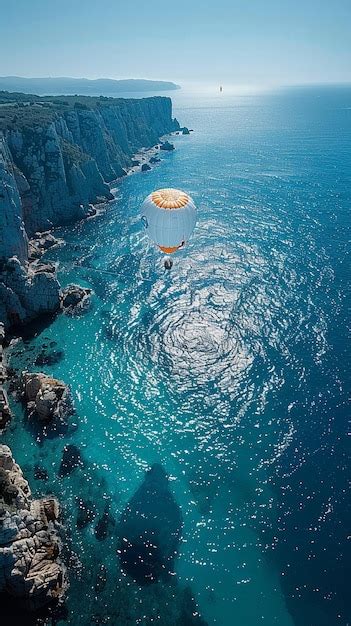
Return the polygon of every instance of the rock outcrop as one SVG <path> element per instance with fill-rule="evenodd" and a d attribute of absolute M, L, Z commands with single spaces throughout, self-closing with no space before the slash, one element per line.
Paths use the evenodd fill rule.
<path fill-rule="evenodd" d="M 32 499 L 30 488 L 19 466 L 15 463 L 10 448 L 0 444 L 0 592 L 9 594 L 27 609 L 34 610 L 41 608 L 50 603 L 62 600 L 68 586 L 65 567 L 60 559 L 61 544 L 58 533 L 59 504 L 53 496 L 37 500 Z"/>
<path fill-rule="evenodd" d="M 60 286 L 56 276 L 55 267 L 41 264 L 22 264 L 16 255 L 0 263 L 0 318 L 6 326 L 19 325 L 30 321 L 42 314 L 53 314 L 60 308 Z"/>
<path fill-rule="evenodd" d="M 0 320 L 4 322 L 6 326 L 14 325 L 29 321 L 41 313 L 51 313 L 59 308 L 59 285 L 54 272 L 43 271 L 42 266 L 31 267 L 28 263 L 28 241 L 23 219 L 23 207 L 21 202 L 19 188 L 16 181 L 16 169 L 14 165 L 6 142 L 0 132 Z"/>
<path fill-rule="evenodd" d="M 60 465 L 58 475 L 61 478 L 65 477 L 72 473 L 75 469 L 84 465 L 84 462 L 81 454 L 79 448 L 73 444 L 67 444 L 64 448 Z"/>
<path fill-rule="evenodd" d="M 36 419 L 42 422 L 46 423 L 55 419 L 64 420 L 72 411 L 72 402 L 69 389 L 63 382 L 43 373 L 36 373 L 22 372 L 20 383 L 20 389 L 22 396 L 27 408 L 27 415 L 29 419 Z"/>
<path fill-rule="evenodd" d="M 45 251 L 52 247 L 60 244 L 61 240 L 57 239 L 50 231 L 40 233 L 36 233 L 36 236 L 29 240 L 28 252 L 29 260 L 33 261 L 41 258 L 41 257 Z"/>
<path fill-rule="evenodd" d="M 76 499 L 78 512 L 77 513 L 76 525 L 79 530 L 84 529 L 89 523 L 93 521 L 96 515 L 96 506 L 93 501 L 89 500 L 85 501 L 78 497 Z"/>
<path fill-rule="evenodd" d="M 175 149 L 174 144 L 173 144 L 168 141 L 166 141 L 160 144 L 160 150 L 167 151 L 172 151 Z"/>
<path fill-rule="evenodd" d="M 41 251 L 54 243 L 49 234 L 43 239 L 38 232 L 91 215 L 91 204 L 112 199 L 108 183 L 126 174 L 126 169 L 132 165 L 132 156 L 142 147 L 150 147 L 156 144 L 161 136 L 180 127 L 172 117 L 171 99 L 162 97 L 135 99 L 94 98 L 69 96 L 60 98 L 32 96 L 26 103 L 24 94 L 13 94 L 14 101 L 1 107 L 0 126 L 0 319 L 8 326 L 25 323 L 44 313 L 51 314 L 59 308 L 59 288 L 54 269 L 49 271 L 34 266 L 27 261 L 39 258 Z M 28 236 L 36 238 L 28 245 Z"/>
<path fill-rule="evenodd" d="M 90 202 L 96 202 L 99 198 L 111 198 L 108 183 L 124 174 L 124 169 L 132 165 L 132 155 L 142 147 L 150 147 L 158 142 L 160 136 L 179 128 L 178 122 L 172 119 L 171 99 L 162 97 L 145 98 L 141 100 L 133 99 L 95 98 L 81 97 L 39 98 L 27 106 L 15 102 L 1 108 L 0 129 L 1 137 L 7 153 L 5 171 L 13 174 L 17 184 L 13 191 L 11 180 L 8 184 L 8 197 L 17 209 L 11 212 L 11 225 L 16 232 L 21 218 L 26 232 L 30 237 L 35 233 L 85 216 Z M 22 259 L 25 255 L 25 233 L 22 227 Z M 5 256 L 16 254 L 15 250 L 10 250 Z"/>
<path fill-rule="evenodd" d="M 7 370 L 4 353 L 5 331 L 3 323 L 0 322 L 0 431 L 2 431 L 6 426 L 11 419 L 11 412 L 8 400 L 7 393 L 4 387 L 7 377 Z"/>
<path fill-rule="evenodd" d="M 61 308 L 65 314 L 72 315 L 72 316 L 79 315 L 85 312 L 89 307 L 91 303 L 91 299 L 92 289 L 86 288 L 76 285 L 71 284 L 62 290 L 61 295 Z"/>

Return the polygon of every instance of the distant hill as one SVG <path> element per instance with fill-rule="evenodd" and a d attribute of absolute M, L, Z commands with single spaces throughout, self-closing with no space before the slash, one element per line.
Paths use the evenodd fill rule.
<path fill-rule="evenodd" d="M 141 79 L 133 79 L 117 80 L 104 78 L 93 80 L 82 78 L 59 77 L 55 78 L 28 78 L 13 76 L 0 77 L 0 90 L 14 91 L 40 95 L 75 95 L 75 94 L 96 96 L 103 95 L 112 95 L 131 92 L 161 92 L 179 89 L 180 87 L 172 82 L 147 80 Z"/>

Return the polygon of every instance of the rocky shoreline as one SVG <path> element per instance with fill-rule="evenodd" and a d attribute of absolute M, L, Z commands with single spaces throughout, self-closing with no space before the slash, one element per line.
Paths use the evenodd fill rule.
<path fill-rule="evenodd" d="M 17 218 L 13 221 L 11 233 L 19 234 L 17 253 L 10 256 L 0 242 L 0 317 L 5 321 L 0 326 L 0 429 L 8 426 L 11 416 L 7 393 L 8 386 L 24 408 L 25 421 L 36 429 L 38 442 L 50 434 L 63 436 L 74 410 L 70 389 L 66 383 L 40 371 L 8 372 L 3 350 L 6 344 L 6 330 L 18 334 L 27 323 L 44 315 L 81 315 L 89 308 L 93 294 L 91 289 L 72 284 L 62 290 L 57 279 L 55 265 L 42 261 L 43 253 L 64 242 L 56 238 L 54 228 L 37 230 L 29 240 L 25 229 L 24 204 L 27 191 L 11 183 L 21 179 L 2 137 L 0 156 L 0 183 L 5 171 L 8 204 L 4 207 L 10 217 L 18 209 Z M 173 563 L 177 556 L 182 527 L 181 512 L 169 488 L 167 475 L 161 466 L 153 466 L 123 513 L 118 526 L 110 511 L 111 496 L 105 492 L 103 507 L 97 504 L 100 493 L 96 493 L 93 501 L 85 500 L 77 492 L 78 511 L 76 525 L 78 533 L 91 526 L 96 541 L 108 541 L 113 530 L 117 540 L 115 547 L 122 571 L 141 586 L 158 583 L 158 593 L 150 595 L 166 625 L 171 598 L 173 603 L 171 623 L 206 626 L 199 615 L 190 589 L 175 585 Z M 58 500 L 52 496 L 33 499 L 29 485 L 7 446 L 0 445 L 0 592 L 19 601 L 19 606 L 35 614 L 44 607 L 63 605 L 68 587 L 68 574 L 62 559 L 61 528 L 58 520 L 60 512 Z M 175 148 L 168 138 L 171 131 L 188 133 L 178 127 L 168 128 L 157 144 L 136 150 L 118 177 L 109 181 L 105 198 L 87 203 L 82 213 L 72 219 L 91 219 L 100 214 L 114 197 L 111 192 L 122 176 L 147 171 L 160 162 L 160 151 L 171 151 Z M 83 474 L 94 485 L 96 481 L 78 447 L 68 442 L 63 448 L 61 461 L 57 474 L 59 480 L 71 480 Z M 33 365 L 50 365 L 61 358 L 60 350 L 46 349 L 44 343 Z M 148 548 L 151 538 L 159 534 L 160 540 L 146 569 L 135 567 L 136 550 L 140 561 Z M 101 562 L 96 573 L 95 592 L 100 595 L 111 582 L 106 567 Z M 65 560 L 72 574 L 79 561 L 68 547 L 72 529 L 66 529 L 67 554 Z M 48 470 L 39 464 L 34 470 L 34 480 L 48 481 Z M 119 586 L 120 602 L 129 604 L 129 589 Z M 137 606 L 129 608 L 131 614 L 137 618 Z M 164 499 L 168 504 L 163 512 L 161 504 Z M 170 595 L 168 579 L 172 579 L 172 591 Z M 129 543 L 119 543 L 125 535 Z M 92 620 L 108 619 L 92 616 Z M 144 539 L 137 541 L 139 532 Z"/>
<path fill-rule="evenodd" d="M 8 377 L 7 373 L 7 369 L 5 351 L 5 330 L 4 326 L 2 322 L 0 322 L 0 433 L 5 429 L 8 423 L 11 419 L 11 412 L 5 386 Z"/>
<path fill-rule="evenodd" d="M 67 294 L 61 290 L 56 275 L 56 266 L 49 263 L 41 263 L 41 256 L 51 248 L 64 243 L 62 239 L 57 239 L 54 234 L 55 228 L 48 231 L 38 232 L 27 242 L 27 262 L 22 264 L 16 256 L 0 261 L 0 319 L 4 319 L 5 327 L 19 327 L 23 324 L 41 315 L 54 315 L 60 308 L 67 313 L 76 314 L 83 311 L 90 302 L 87 291 L 78 286 L 70 286 L 71 290 L 80 291 L 81 298 L 76 298 L 75 306 L 65 304 Z M 150 170 L 161 160 L 158 156 L 160 150 L 172 151 L 175 147 L 166 139 L 155 146 L 148 148 L 143 148 L 135 154 L 131 165 L 125 170 L 124 175 L 129 175 Z M 91 219 L 99 215 L 105 210 L 107 203 L 114 201 L 114 195 L 110 192 L 110 197 L 105 201 L 90 205 L 83 219 Z M 110 189 L 113 190 L 120 181 L 121 177 L 111 182 Z"/>
<path fill-rule="evenodd" d="M 0 594 L 5 592 L 17 600 L 23 608 L 33 611 L 53 603 L 62 602 L 68 587 L 66 568 L 60 558 L 61 546 L 58 521 L 60 510 L 57 500 L 50 496 L 39 499 L 33 499 L 29 485 L 7 446 L 0 444 Z"/>
<path fill-rule="evenodd" d="M 82 97 L 42 98 L 36 97 L 25 102 L 25 94 L 13 94 L 14 101 L 2 106 L 0 118 L 0 318 L 7 328 L 27 323 L 44 313 L 55 314 L 60 306 L 60 289 L 54 266 L 40 263 L 41 252 L 55 244 L 50 231 L 57 226 L 91 216 L 95 213 L 94 205 L 115 199 L 109 188 L 134 167 L 137 160 L 134 155 L 156 146 L 160 148 L 169 145 L 159 138 L 179 129 L 179 123 L 172 116 L 172 104 L 170 98 L 158 97 L 133 100 Z M 142 172 L 150 167 L 144 153 L 140 160 Z"/>
<path fill-rule="evenodd" d="M 9 328 L 17 334 L 21 333 L 21 327 L 39 317 L 56 315 L 60 311 L 68 315 L 80 315 L 88 309 L 91 302 L 92 290 L 72 284 L 62 290 L 56 275 L 56 266 L 50 263 L 43 263 L 41 259 L 44 253 L 51 248 L 64 243 L 62 239 L 57 239 L 53 233 L 54 229 L 37 231 L 30 239 L 27 235 L 26 217 L 29 196 L 32 192 L 28 181 L 15 162 L 15 154 L 17 149 L 13 130 L 10 126 L 6 131 L 0 128 L 0 226 L 2 236 L 0 242 L 0 433 L 11 419 L 11 414 L 6 389 L 7 375 L 4 352 L 6 343 L 5 332 Z M 147 171 L 161 160 L 158 155 L 160 150 L 172 151 L 175 147 L 166 139 L 172 131 L 178 133 L 188 129 L 180 129 L 177 120 L 173 120 L 170 115 L 170 99 L 158 97 L 144 100 L 156 100 L 158 105 L 165 100 L 168 118 L 164 125 L 167 134 L 160 137 L 158 143 L 150 147 L 143 147 L 125 159 L 125 168 L 117 168 L 119 176 L 105 184 L 104 193 L 105 197 L 95 197 L 95 203 L 86 203 L 84 210 L 78 213 L 74 210 L 70 217 L 70 221 L 81 219 L 91 219 L 102 213 L 107 203 L 114 200 L 113 189 L 123 176 Z M 64 124 L 60 117 L 55 123 L 59 138 Z M 85 102 L 94 99 L 85 97 Z M 80 113 L 79 106 L 76 115 Z"/>
<path fill-rule="evenodd" d="M 41 262 L 42 256 L 51 248 L 65 244 L 63 240 L 54 236 L 54 229 L 36 233 L 28 242 L 28 259 L 25 270 L 15 256 L 2 263 L 0 259 L 0 297 L 4 291 L 4 270 L 10 274 L 11 290 L 14 285 L 14 279 L 20 282 L 25 274 L 25 283 L 41 282 L 39 276 L 45 276 L 43 283 L 46 289 L 41 294 L 41 298 L 45 297 L 45 305 L 36 308 L 34 314 L 26 318 L 17 315 L 6 320 L 11 330 L 15 329 L 15 334 L 21 333 L 21 325 L 41 315 L 54 315 L 61 311 L 68 315 L 80 315 L 88 309 L 91 303 L 92 290 L 78 285 L 68 285 L 65 289 L 61 289 L 56 277 L 56 265 Z M 125 176 L 149 170 L 162 160 L 158 156 L 160 148 L 171 152 L 175 147 L 166 139 L 169 134 L 160 138 L 159 144 L 149 148 L 142 148 L 133 155 L 132 164 L 125 170 Z M 4 322 L 0 321 L 0 434 L 11 419 L 11 412 L 6 389 L 9 380 L 5 363 L 6 329 Z M 104 202 L 89 205 L 89 211 L 83 219 L 91 219 L 96 217 L 104 211 L 108 203 L 115 199 L 112 193 L 111 198 Z M 111 191 L 116 183 L 120 182 L 121 177 L 111 183 Z"/>

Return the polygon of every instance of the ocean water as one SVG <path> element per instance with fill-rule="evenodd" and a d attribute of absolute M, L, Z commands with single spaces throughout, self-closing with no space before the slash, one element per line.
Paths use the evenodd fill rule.
<path fill-rule="evenodd" d="M 317 87 L 258 94 L 172 93 L 175 116 L 195 132 L 187 136 L 174 136 L 175 153 L 162 155 L 162 162 L 149 172 L 126 177 L 116 190 L 116 199 L 101 216 L 58 231 L 67 243 L 47 253 L 47 258 L 58 262 L 61 283 L 79 282 L 95 291 L 91 310 L 80 318 L 59 317 L 14 347 L 11 363 L 14 367 L 43 370 L 70 383 L 76 409 L 66 433 L 42 435 L 28 424 L 19 405 L 14 406 L 16 416 L 5 438 L 28 477 L 35 494 L 54 492 L 60 499 L 66 524 L 71 583 L 66 610 L 54 623 L 78 625 L 97 623 L 124 626 L 128 624 L 200 624 L 197 611 L 209 626 L 329 626 L 350 624 L 350 500 L 347 483 L 349 477 L 350 323 L 351 87 Z M 122 511 L 143 480 L 145 470 L 154 462 L 161 463 L 170 477 L 170 487 L 183 515 L 184 527 L 173 580 L 140 587 L 121 572 L 117 550 L 116 527 Z M 146 238 L 139 217 L 140 203 L 154 188 L 173 186 L 189 191 L 198 207 L 198 222 L 189 245 L 175 257 L 171 273 L 163 270 L 162 256 Z M 68 442 L 79 447 L 85 464 L 64 478 L 57 478 L 63 448 Z M 77 497 L 90 501 L 97 516 L 83 529 L 77 528 Z M 64 351 L 63 359 L 49 366 L 33 365 L 41 350 L 52 343 L 52 349 Z M 176 623 L 177 612 L 188 585 L 197 604 L 188 616 Z M 97 539 L 95 529 L 105 510 L 110 516 L 106 538 Z M 34 478 L 36 464 L 48 471 L 48 481 Z"/>

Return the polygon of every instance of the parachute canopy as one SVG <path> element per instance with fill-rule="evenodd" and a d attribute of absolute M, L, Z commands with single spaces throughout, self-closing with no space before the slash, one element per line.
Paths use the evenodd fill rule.
<path fill-rule="evenodd" d="M 151 240 L 164 252 L 167 254 L 175 253 L 179 248 L 183 247 L 190 237 L 195 226 L 196 220 L 196 207 L 191 197 L 183 191 L 171 188 L 167 188 L 158 190 L 150 194 L 144 201 L 141 208 L 141 215 L 145 225 L 146 231 Z"/>

